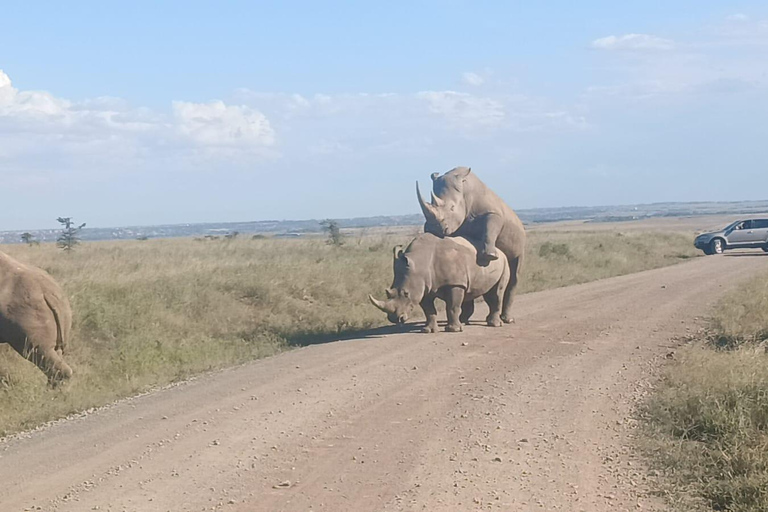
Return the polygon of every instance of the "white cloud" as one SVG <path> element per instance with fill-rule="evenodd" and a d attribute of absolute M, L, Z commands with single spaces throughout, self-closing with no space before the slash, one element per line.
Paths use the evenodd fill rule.
<path fill-rule="evenodd" d="M 591 101 L 601 98 L 613 102 L 623 100 L 662 103 L 666 106 L 695 104 L 703 96 L 743 96 L 768 89 L 768 62 L 765 58 L 765 48 L 768 44 L 768 28 L 763 29 L 759 21 L 751 20 L 746 15 L 736 14 L 713 25 L 703 27 L 686 41 L 681 41 L 661 52 L 640 52 L 631 59 L 612 60 L 605 83 L 588 88 L 585 96 Z M 599 38 L 592 46 L 610 49 L 618 49 L 629 44 L 621 38 Z"/>
<path fill-rule="evenodd" d="M 474 86 L 480 86 L 485 83 L 485 79 L 477 73 L 471 72 L 465 72 L 462 76 L 462 82 L 467 85 Z"/>
<path fill-rule="evenodd" d="M 201 168 L 200 155 L 236 164 L 244 164 L 275 154 L 266 150 L 275 144 L 276 136 L 269 121 L 263 113 L 246 106 L 232 106 L 219 101 L 208 103 L 176 102 L 165 112 L 142 107 L 136 108 L 121 98 L 101 97 L 73 102 L 43 91 L 25 91 L 15 88 L 9 76 L 0 70 L 0 167 L 7 173 L 42 173 L 46 176 L 59 173 L 66 169 L 99 172 L 140 169 L 150 164 L 180 170 Z M 303 100 L 297 95 L 291 98 L 299 109 Z"/>
<path fill-rule="evenodd" d="M 623 51 L 648 51 L 669 50 L 673 49 L 675 45 L 673 41 L 668 39 L 646 34 L 625 34 L 627 35 L 617 36 L 612 35 L 594 40 L 591 44 L 594 49 Z"/>
<path fill-rule="evenodd" d="M 311 158 L 312 165 L 317 165 L 318 158 L 361 162 L 367 159 L 394 158 L 418 158 L 435 151 L 435 147 L 454 147 L 467 141 L 478 144 L 525 133 L 578 131 L 588 126 L 582 114 L 570 113 L 571 108 L 546 99 L 518 95 L 489 94 L 485 96 L 442 90 L 413 93 L 366 93 L 306 96 L 301 108 L 296 108 L 297 100 L 290 94 L 266 94 L 241 89 L 236 92 L 237 101 L 266 113 L 280 137 L 280 152 L 287 158 L 296 159 Z"/>
<path fill-rule="evenodd" d="M 405 93 L 294 94 L 287 92 L 263 93 L 240 89 L 231 97 L 209 102 L 172 101 L 166 110 L 135 107 L 124 99 L 106 96 L 73 102 L 50 93 L 17 90 L 5 73 L 0 74 L 0 173 L 5 184 L 21 189 L 33 181 L 53 190 L 65 180 L 75 183 L 91 180 L 103 183 L 130 174 L 157 176 L 161 181 L 166 173 L 233 172 L 261 173 L 266 169 L 262 164 L 268 160 L 272 167 L 314 169 L 320 167 L 352 173 L 375 162 L 430 162 L 437 156 L 449 160 L 449 152 L 457 156 L 468 150 L 481 152 L 480 148 L 508 147 L 510 139 L 535 138 L 537 133 L 581 130 L 587 122 L 564 106 L 547 99 L 493 92 L 482 95 L 445 90 Z"/>
<path fill-rule="evenodd" d="M 736 14 L 727 17 L 725 22 L 707 28 L 705 33 L 709 36 L 706 44 L 717 46 L 750 46 L 763 47 L 768 46 L 768 20 L 752 19 L 744 14 Z"/>
<path fill-rule="evenodd" d="M 748 21 L 750 17 L 742 13 L 735 13 L 737 14 L 733 14 L 726 17 L 726 20 L 734 22 L 739 22 Z"/>
<path fill-rule="evenodd" d="M 505 119 L 505 112 L 504 105 L 495 99 L 480 97 L 469 94 L 452 91 L 428 91 L 419 93 L 418 97 L 428 102 L 430 112 L 441 116 L 450 122 L 458 125 L 485 126 L 499 125 Z"/>
<path fill-rule="evenodd" d="M 7 117 L 12 116 L 37 117 L 41 118 L 45 117 L 60 116 L 64 115 L 70 106 L 69 102 L 58 99 L 45 92 L 30 91 L 22 92 L 13 87 L 10 77 L 0 69 L 0 116 Z"/>
<path fill-rule="evenodd" d="M 208 103 L 193 103 L 177 101 L 173 103 L 174 116 L 177 122 L 177 128 L 181 133 L 197 143 L 208 146 L 236 147 L 245 148 L 259 148 L 267 146 L 272 146 L 275 142 L 275 134 L 267 118 L 260 112 L 245 106 L 229 106 L 221 101 L 215 101 Z"/>
<path fill-rule="evenodd" d="M 637 100 L 643 100 L 666 95 L 681 93 L 687 91 L 687 85 L 670 79 L 664 80 L 657 79 L 653 80 L 648 79 L 608 86 L 589 86 L 586 91 L 587 96 L 598 97 L 631 98 Z"/>

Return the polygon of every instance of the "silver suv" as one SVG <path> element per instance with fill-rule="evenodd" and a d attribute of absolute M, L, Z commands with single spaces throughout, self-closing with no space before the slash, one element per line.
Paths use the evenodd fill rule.
<path fill-rule="evenodd" d="M 716 232 L 704 233 L 697 236 L 694 242 L 695 247 L 704 251 L 705 254 L 720 254 L 725 250 L 744 248 L 761 248 L 763 251 L 768 252 L 768 219 L 748 219 L 734 222 L 723 229 Z"/>

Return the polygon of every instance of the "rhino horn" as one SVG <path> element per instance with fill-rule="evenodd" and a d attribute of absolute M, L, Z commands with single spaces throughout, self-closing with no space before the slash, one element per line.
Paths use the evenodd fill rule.
<path fill-rule="evenodd" d="M 389 314 L 389 313 L 393 313 L 393 309 L 389 308 L 387 303 L 383 301 L 380 301 L 376 299 L 371 295 L 369 293 L 368 297 L 371 303 L 376 307 L 382 311 Z"/>
<path fill-rule="evenodd" d="M 426 219 L 429 220 L 434 219 L 436 216 L 433 205 L 425 201 L 422 196 L 420 192 L 419 186 L 417 181 L 416 185 L 417 191 L 417 196 L 423 213 Z"/>
<path fill-rule="evenodd" d="M 444 201 L 434 194 L 434 192 L 431 192 L 431 200 L 433 205 L 440 207 L 444 206 Z"/>

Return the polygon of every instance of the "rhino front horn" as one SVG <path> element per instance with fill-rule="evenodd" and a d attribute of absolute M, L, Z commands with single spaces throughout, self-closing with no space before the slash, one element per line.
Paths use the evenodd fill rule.
<path fill-rule="evenodd" d="M 373 296 L 369 294 L 368 297 L 371 303 L 380 310 L 386 313 L 391 313 L 390 309 L 388 308 L 386 303 L 382 301 L 376 300 Z"/>
<path fill-rule="evenodd" d="M 436 215 L 435 216 L 434 206 L 431 204 L 426 202 L 422 196 L 420 192 L 418 181 L 417 180 L 416 187 L 418 200 L 424 215 L 427 220 L 434 219 Z"/>

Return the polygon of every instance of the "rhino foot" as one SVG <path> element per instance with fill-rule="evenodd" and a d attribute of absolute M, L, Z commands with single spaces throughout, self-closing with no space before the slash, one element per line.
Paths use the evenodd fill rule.
<path fill-rule="evenodd" d="M 486 267 L 493 261 L 499 258 L 498 254 L 494 252 L 478 252 L 476 260 L 478 265 L 482 267 Z"/>
<path fill-rule="evenodd" d="M 510 323 L 516 323 L 514 318 L 512 317 L 502 315 L 501 318 L 501 320 L 505 323 L 509 324 Z"/>
<path fill-rule="evenodd" d="M 461 324 L 455 325 L 450 325 L 450 324 L 446 326 L 446 332 L 463 332 L 463 328 Z"/>
<path fill-rule="evenodd" d="M 494 249 L 486 249 L 481 252 L 481 256 L 485 259 L 489 261 L 493 261 L 498 259 L 499 257 L 498 252 Z"/>
<path fill-rule="evenodd" d="M 420 332 L 423 333 L 433 333 L 437 331 L 437 327 L 432 325 L 427 325 L 423 327 Z"/>
<path fill-rule="evenodd" d="M 503 324 L 501 318 L 497 316 L 489 316 L 486 320 L 488 326 L 495 327 L 501 327 Z"/>

